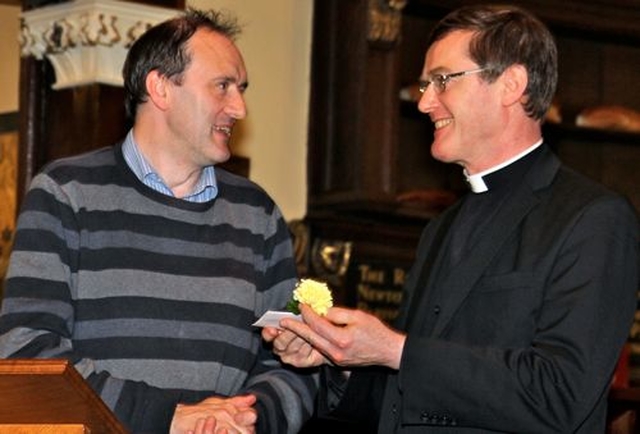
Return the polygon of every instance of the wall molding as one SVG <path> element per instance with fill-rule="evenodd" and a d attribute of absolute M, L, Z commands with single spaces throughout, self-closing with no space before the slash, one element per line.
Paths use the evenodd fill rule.
<path fill-rule="evenodd" d="M 121 70 L 128 49 L 136 39 L 150 27 L 157 23 L 177 15 L 179 10 L 130 2 L 113 0 L 76 0 L 29 10 L 21 14 L 20 48 L 22 57 L 32 56 L 40 60 L 46 57 L 52 63 L 57 80 L 52 85 L 52 89 L 61 89 L 93 83 L 99 83 L 116 86 L 122 86 Z"/>

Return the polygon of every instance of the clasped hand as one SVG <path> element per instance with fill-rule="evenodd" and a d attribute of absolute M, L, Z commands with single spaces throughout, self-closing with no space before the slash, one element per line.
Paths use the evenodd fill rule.
<path fill-rule="evenodd" d="M 358 310 L 334 307 L 329 310 L 326 316 L 320 316 L 306 305 L 299 305 L 304 323 L 293 319 L 282 319 L 279 328 L 265 327 L 262 331 L 262 337 L 268 342 L 272 342 L 274 352 L 285 363 L 298 367 L 311 367 L 329 363 L 345 367 L 352 367 L 378 365 L 398 370 L 406 336 L 386 325 L 374 315 Z"/>
<path fill-rule="evenodd" d="M 178 404 L 175 411 L 170 430 L 170 434 L 254 434 L 257 417 L 257 413 L 253 406 L 256 401 L 255 395 L 244 395 L 227 398 L 221 397 L 210 397 L 196 404 Z"/>

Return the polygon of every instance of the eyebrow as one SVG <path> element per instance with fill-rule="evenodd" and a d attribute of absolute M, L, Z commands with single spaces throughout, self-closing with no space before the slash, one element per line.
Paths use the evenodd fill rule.
<path fill-rule="evenodd" d="M 427 75 L 446 75 L 452 72 L 451 71 L 451 70 L 452 69 L 440 66 L 428 71 Z"/>

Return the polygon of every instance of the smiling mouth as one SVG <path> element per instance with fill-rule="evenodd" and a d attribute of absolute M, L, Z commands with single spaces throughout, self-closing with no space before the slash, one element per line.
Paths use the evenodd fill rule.
<path fill-rule="evenodd" d="M 232 131 L 232 127 L 228 126 L 215 126 L 214 129 L 215 131 L 220 132 L 224 134 L 229 137 L 230 136 Z"/>
<path fill-rule="evenodd" d="M 435 121 L 434 124 L 436 130 L 437 130 L 453 123 L 453 119 L 449 119 L 451 118 L 447 119 L 444 119 Z"/>

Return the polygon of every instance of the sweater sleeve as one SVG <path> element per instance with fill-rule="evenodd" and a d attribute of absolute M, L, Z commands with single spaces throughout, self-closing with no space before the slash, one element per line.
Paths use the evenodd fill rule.
<path fill-rule="evenodd" d="M 257 430 L 258 434 L 279 433 L 296 434 L 312 415 L 318 384 L 318 375 L 316 370 L 298 370 L 282 364 L 274 355 L 269 345 L 261 341 L 256 362 L 247 379 L 244 392 L 255 394 L 258 399 L 257 403 L 258 417 Z M 258 318 L 265 310 L 282 310 L 291 297 L 297 275 L 290 233 L 278 207 L 271 203 L 267 212 L 271 217 L 264 219 L 268 227 L 264 228 L 265 244 L 263 251 L 264 269 L 263 283 L 259 291 L 262 303 L 256 303 L 258 310 L 255 314 Z"/>
<path fill-rule="evenodd" d="M 257 433 L 262 434 L 275 433 L 297 434 L 302 426 L 311 416 L 313 412 L 315 395 L 317 388 L 317 374 L 306 371 L 298 371 L 283 366 L 273 358 L 271 350 L 263 347 L 260 352 L 259 359 L 254 371 L 250 373 L 245 392 L 255 394 L 258 399 L 256 406 L 258 413 Z"/>

